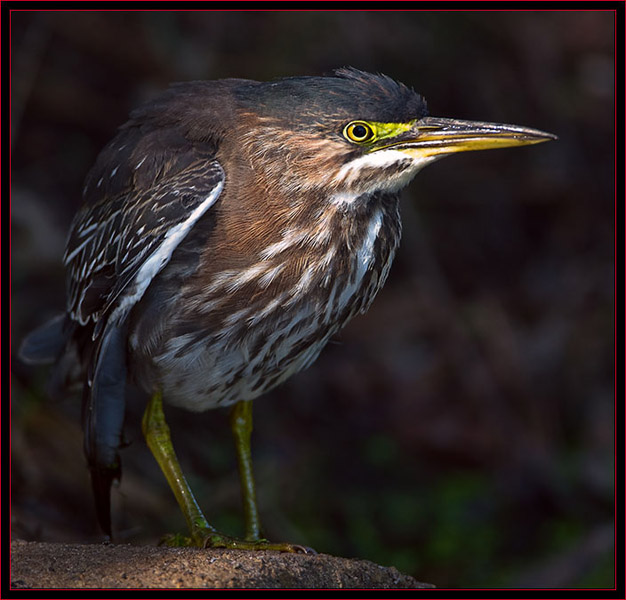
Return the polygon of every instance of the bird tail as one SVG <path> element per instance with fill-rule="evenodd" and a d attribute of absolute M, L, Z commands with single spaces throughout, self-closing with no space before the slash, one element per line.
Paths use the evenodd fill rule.
<path fill-rule="evenodd" d="M 91 339 L 91 332 L 89 328 L 76 332 L 76 324 L 63 315 L 59 315 L 27 335 L 20 346 L 18 357 L 27 364 L 55 364 L 47 388 L 48 395 L 55 399 L 79 382 L 83 388 L 83 413 L 84 447 L 91 475 L 92 486 L 99 523 L 106 534 L 111 538 L 110 499 L 110 489 L 113 482 L 121 478 L 120 458 L 117 451 L 122 444 L 122 432 L 125 408 L 126 367 L 125 362 L 125 336 L 123 327 L 114 323 L 107 323 L 92 354 L 85 360 L 82 356 L 81 348 L 85 338 Z"/>
<path fill-rule="evenodd" d="M 34 330 L 24 338 L 18 352 L 18 356 L 24 363 L 31 364 L 51 364 L 55 362 L 63 349 L 66 341 L 65 328 L 65 315 L 58 315 L 43 325 Z"/>
<path fill-rule="evenodd" d="M 122 434 L 125 411 L 126 360 L 125 347 L 126 334 L 123 324 L 108 322 L 95 347 L 87 373 L 87 381 L 84 387 L 83 406 L 84 451 L 90 468 L 92 484 L 98 519 L 104 532 L 111 538 L 110 497 L 110 489 L 113 482 L 121 479 L 121 466 L 118 450 L 122 445 Z"/>
<path fill-rule="evenodd" d="M 76 345 L 72 340 L 75 325 L 64 315 L 58 315 L 27 335 L 22 342 L 18 351 L 18 357 L 24 364 L 39 365 L 55 364 L 46 385 L 46 395 L 53 399 L 58 399 L 71 390 L 80 382 L 83 369 L 77 351 Z"/>

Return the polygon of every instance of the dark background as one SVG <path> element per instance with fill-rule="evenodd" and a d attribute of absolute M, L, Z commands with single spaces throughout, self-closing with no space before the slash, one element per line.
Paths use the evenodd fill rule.
<path fill-rule="evenodd" d="M 613 586 L 614 359 L 614 12 L 592 11 L 241 12 L 142 12 L 20 11 L 11 13 L 12 91 L 12 353 L 25 333 L 64 307 L 62 257 L 65 234 L 80 200 L 83 178 L 98 153 L 133 107 L 175 81 L 235 76 L 260 79 L 299 74 L 319 74 L 344 65 L 387 73 L 426 95 L 432 115 L 521 124 L 554 132 L 560 140 L 538 146 L 454 156 L 425 169 L 403 194 L 404 239 L 388 282 L 367 315 L 357 318 L 327 348 L 315 365 L 256 403 L 254 449 L 261 513 L 269 537 L 312 546 L 321 552 L 371 559 L 441 586 L 602 587 Z M 79 398 L 71 396 L 54 403 L 45 398 L 46 370 L 29 367 L 12 358 L 12 525 L 15 538 L 52 541 L 100 541 L 81 445 Z M 171 408 L 166 410 L 181 463 L 210 521 L 230 534 L 242 533 L 239 490 L 226 413 L 216 411 L 198 416 Z M 139 422 L 146 400 L 135 392 L 129 397 L 123 479 L 114 493 L 114 526 L 119 543 L 155 543 L 163 533 L 183 530 L 184 522 L 171 493 L 141 438 Z"/>

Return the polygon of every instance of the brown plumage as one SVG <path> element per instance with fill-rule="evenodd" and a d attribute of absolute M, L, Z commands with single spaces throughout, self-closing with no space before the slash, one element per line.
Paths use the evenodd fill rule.
<path fill-rule="evenodd" d="M 136 111 L 102 152 L 85 181 L 83 206 L 72 224 L 65 256 L 67 274 L 67 316 L 27 342 L 23 355 L 42 355 L 52 334 L 60 334 L 59 356 L 76 356 L 83 376 L 85 446 L 103 527 L 108 531 L 108 489 L 112 479 L 119 476 L 119 456 L 124 414 L 124 385 L 129 379 L 150 394 L 161 393 L 166 401 L 196 412 L 253 399 L 312 363 L 329 339 L 351 318 L 367 309 L 388 275 L 401 232 L 397 193 L 421 167 L 444 154 L 441 145 L 476 138 L 476 127 L 466 136 L 467 123 L 428 118 L 423 98 L 410 89 L 386 77 L 344 68 L 329 77 L 291 78 L 265 83 L 237 80 L 180 84 Z M 479 136 L 510 140 L 502 146 L 543 141 L 547 134 L 521 128 L 495 129 L 491 124 L 473 124 L 481 127 Z"/>

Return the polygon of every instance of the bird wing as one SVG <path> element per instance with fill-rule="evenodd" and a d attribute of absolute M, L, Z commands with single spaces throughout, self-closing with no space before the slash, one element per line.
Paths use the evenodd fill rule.
<path fill-rule="evenodd" d="M 214 159 L 210 161 L 200 160 L 187 167 L 176 176 L 157 181 L 150 188 L 137 192 L 133 190 L 85 207 L 79 214 L 70 233 L 64 260 L 68 273 L 68 301 L 67 310 L 71 318 L 83 326 L 92 320 L 96 325 L 95 337 L 101 331 L 102 323 L 113 311 L 118 319 L 123 318 L 142 296 L 152 279 L 168 262 L 174 250 L 201 216 L 217 201 L 223 187 L 224 173 L 218 161 Z"/>
<path fill-rule="evenodd" d="M 197 222 L 217 201 L 223 188 L 225 176 L 222 168 L 214 156 L 189 147 L 183 157 L 180 152 L 168 162 L 167 154 L 161 154 L 162 164 L 150 168 L 154 176 L 140 186 L 127 183 L 113 196 L 105 185 L 95 201 L 86 205 L 78 214 L 71 230 L 64 259 L 68 274 L 68 299 L 67 310 L 70 320 L 91 332 L 93 348 L 87 362 L 87 378 L 83 394 L 83 414 L 84 446 L 90 469 L 100 526 L 110 535 L 110 487 L 113 480 L 120 477 L 119 457 L 117 451 L 121 444 L 125 407 L 127 316 L 134 305 L 139 301 L 154 278 L 167 264 L 176 248 Z"/>

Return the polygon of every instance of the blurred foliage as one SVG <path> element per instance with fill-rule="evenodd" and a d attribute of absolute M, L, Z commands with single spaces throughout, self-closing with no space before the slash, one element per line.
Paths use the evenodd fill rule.
<path fill-rule="evenodd" d="M 613 586 L 614 412 L 614 13 L 610 11 L 219 11 L 68 11 L 11 12 L 12 104 L 12 337 L 14 341 L 63 307 L 62 255 L 65 233 L 80 202 L 82 180 L 99 151 L 134 106 L 174 81 L 234 76 L 261 79 L 293 74 L 318 74 L 346 64 L 396 77 L 426 96 L 433 115 L 517 123 L 557 133 L 560 141 L 535 147 L 451 157 L 423 171 L 403 195 L 404 240 L 387 285 L 368 314 L 353 321 L 322 354 L 315 365 L 256 403 L 254 450 L 262 516 L 269 537 L 314 546 L 318 551 L 370 559 L 444 587 L 609 587 Z M 53 541 L 99 541 L 82 449 L 78 396 L 52 402 L 45 399 L 46 370 L 29 368 L 14 357 L 12 384 L 12 524 L 15 537 Z M 242 531 L 238 483 L 226 415 L 218 411 L 198 416 L 172 409 L 167 412 L 177 453 L 210 520 L 231 534 Z M 146 400 L 132 389 L 129 396 L 123 479 L 112 500 L 118 541 L 153 544 L 164 532 L 182 530 L 184 523 L 169 489 L 141 439 L 140 418 Z"/>

